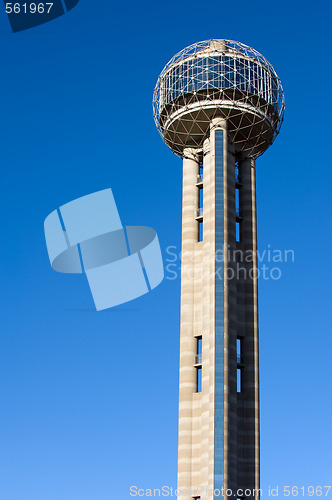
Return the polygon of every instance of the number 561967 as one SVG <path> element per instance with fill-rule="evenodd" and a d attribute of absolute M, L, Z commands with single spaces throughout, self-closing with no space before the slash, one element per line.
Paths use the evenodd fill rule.
<path fill-rule="evenodd" d="M 33 14 L 37 13 L 41 14 L 45 13 L 49 14 L 53 6 L 53 3 L 33 3 L 29 4 L 25 3 L 22 4 L 18 3 L 7 3 L 5 4 L 6 8 L 6 13 L 9 14 L 16 13 L 14 14 L 25 13 L 29 13 Z"/>

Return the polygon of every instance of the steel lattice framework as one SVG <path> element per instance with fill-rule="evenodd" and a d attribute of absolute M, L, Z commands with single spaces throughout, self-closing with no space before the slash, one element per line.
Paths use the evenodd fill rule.
<path fill-rule="evenodd" d="M 155 123 L 164 141 L 172 151 L 182 157 L 185 147 L 201 148 L 205 139 L 209 133 L 209 126 L 212 119 L 219 116 L 227 119 L 229 135 L 236 148 L 237 153 L 255 158 L 260 155 L 271 145 L 278 134 L 283 120 L 285 104 L 283 91 L 280 80 L 270 63 L 257 51 L 239 42 L 227 40 L 208 40 L 193 44 L 175 55 L 166 65 L 159 76 L 154 92 L 153 105 Z"/>

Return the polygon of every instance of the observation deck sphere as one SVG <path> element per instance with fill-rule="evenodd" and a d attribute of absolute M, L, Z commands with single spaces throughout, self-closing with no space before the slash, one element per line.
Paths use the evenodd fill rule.
<path fill-rule="evenodd" d="M 227 120 L 229 136 L 235 147 L 236 152 L 244 157 L 258 157 L 271 145 L 278 134 L 283 120 L 285 104 L 283 91 L 280 80 L 270 63 L 257 51 L 239 42 L 228 40 L 208 40 L 193 44 L 175 55 L 166 65 L 159 76 L 154 92 L 153 105 L 155 123 L 164 141 L 172 151 L 182 157 L 184 148 L 202 148 L 204 140 L 209 136 L 209 128 L 212 118 L 221 117 Z"/>

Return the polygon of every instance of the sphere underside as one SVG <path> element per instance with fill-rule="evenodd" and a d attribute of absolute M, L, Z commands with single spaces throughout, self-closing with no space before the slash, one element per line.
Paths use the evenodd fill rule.
<path fill-rule="evenodd" d="M 230 139 L 236 147 L 236 152 L 245 156 L 256 157 L 262 154 L 273 142 L 279 131 L 283 119 L 284 107 L 284 96 L 280 81 L 270 64 L 257 51 L 241 44 L 224 40 L 211 40 L 188 47 L 178 54 L 166 65 L 159 78 L 154 93 L 154 116 L 157 127 L 165 142 L 176 154 L 183 157 L 183 148 L 188 147 L 201 148 L 205 139 L 209 136 L 210 121 L 216 117 L 226 118 Z"/>
<path fill-rule="evenodd" d="M 239 96 L 230 98 L 225 93 L 206 96 L 202 91 L 199 95 L 195 94 L 194 99 L 186 99 L 181 103 L 172 103 L 167 109 L 163 110 L 159 120 L 160 127 L 163 131 L 163 137 L 166 144 L 176 153 L 182 157 L 184 147 L 202 148 L 204 140 L 209 136 L 211 120 L 216 117 L 221 117 L 227 120 L 230 139 L 235 146 L 236 152 L 248 156 L 256 157 L 263 153 L 272 143 L 274 139 L 274 125 L 277 119 L 274 109 L 262 100 L 258 103 L 254 96 L 250 99 Z"/>

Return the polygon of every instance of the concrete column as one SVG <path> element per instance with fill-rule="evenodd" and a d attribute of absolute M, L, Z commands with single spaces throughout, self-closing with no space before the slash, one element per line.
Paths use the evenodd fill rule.
<path fill-rule="evenodd" d="M 242 218 L 241 227 L 241 241 L 239 246 L 245 256 L 252 255 L 253 259 L 242 263 L 247 275 L 239 280 L 238 297 L 244 316 L 243 328 L 244 340 L 243 353 L 244 357 L 243 386 L 244 396 L 241 413 L 242 413 L 239 430 L 242 436 L 243 461 L 241 463 L 241 487 L 253 489 L 259 489 L 259 468 L 260 464 L 259 451 L 259 385 L 258 346 L 258 306 L 257 283 L 257 239 L 256 206 L 255 163 L 253 159 L 248 158 L 239 162 L 240 177 L 243 185 L 240 190 L 240 206 Z"/>
<path fill-rule="evenodd" d="M 203 241 L 202 264 L 203 275 L 202 290 L 202 346 L 203 360 L 201 410 L 201 430 L 202 434 L 201 469 L 201 486 L 208 490 L 213 489 L 214 475 L 214 434 L 210 431 L 214 426 L 214 346 L 213 332 L 214 324 L 212 319 L 214 299 L 214 271 L 213 267 L 214 255 L 214 187 L 214 173 L 211 158 L 211 143 L 210 138 L 205 140 L 203 147 Z M 205 490 L 201 496 L 201 500 L 210 500 L 211 496 L 207 496 Z"/>
<path fill-rule="evenodd" d="M 229 142 L 226 120 L 216 117 L 211 123 L 210 137 L 205 140 L 203 150 L 185 149 L 183 163 L 183 197 L 182 242 L 180 365 L 178 489 L 189 491 L 188 495 L 179 496 L 180 500 L 191 500 L 196 493 L 203 500 L 214 500 L 214 488 L 230 488 L 235 496 L 238 488 L 259 489 L 259 406 L 257 280 L 253 268 L 257 268 L 255 173 L 255 162 L 249 158 L 238 162 L 242 184 L 240 191 L 241 241 L 236 243 L 235 170 L 235 153 L 233 144 Z M 199 205 L 199 191 L 197 184 L 199 164 L 203 155 L 203 242 L 198 242 L 198 223 L 196 219 L 196 211 Z M 237 372 L 238 368 L 236 346 L 238 337 L 242 338 L 243 356 L 243 391 L 237 394 Z M 202 336 L 202 393 L 197 393 L 197 373 L 194 362 L 197 351 L 197 336 Z M 250 251 L 255 258 L 254 262 L 243 259 Z M 247 275 L 238 274 L 238 263 Z"/>
<path fill-rule="evenodd" d="M 196 185 L 199 172 L 199 155 L 197 151 L 189 148 L 184 150 L 183 169 L 183 197 L 182 220 L 182 252 L 181 275 L 181 316 L 180 339 L 180 371 L 179 394 L 179 434 L 178 457 L 178 488 L 182 490 L 192 488 L 192 461 L 193 399 L 193 395 L 196 391 L 196 370 L 193 365 L 196 353 L 196 340 L 194 336 L 194 269 L 195 249 L 198 239 L 198 224 L 195 218 L 199 200 L 199 193 Z M 180 496 L 180 500 L 192 500 L 192 496 Z"/>

